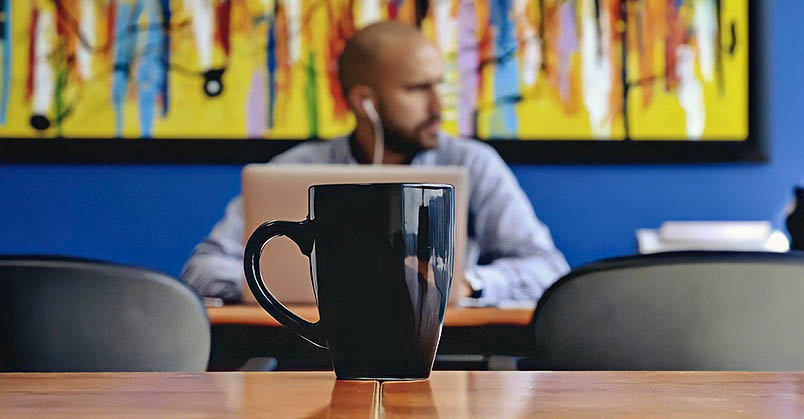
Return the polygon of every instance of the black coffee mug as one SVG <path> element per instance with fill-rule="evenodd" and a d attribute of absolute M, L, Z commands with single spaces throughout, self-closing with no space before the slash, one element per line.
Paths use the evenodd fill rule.
<path fill-rule="evenodd" d="M 308 189 L 309 214 L 302 222 L 274 221 L 264 223 L 253 232 L 246 245 L 244 265 L 247 282 L 258 303 L 278 321 L 315 345 L 328 349 L 337 378 L 390 380 L 423 379 L 429 377 L 439 340 L 452 278 L 454 229 L 454 189 L 449 185 L 395 183 L 316 185 Z M 318 322 L 310 323 L 291 312 L 272 295 L 263 282 L 259 264 L 262 249 L 269 240 L 279 235 L 288 236 L 310 258 L 311 274 L 320 317 Z"/>

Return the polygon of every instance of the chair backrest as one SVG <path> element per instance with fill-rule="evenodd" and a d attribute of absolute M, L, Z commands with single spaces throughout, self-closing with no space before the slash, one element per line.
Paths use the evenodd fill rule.
<path fill-rule="evenodd" d="M 573 271 L 551 287 L 538 303 L 533 322 L 536 344 L 534 368 L 564 370 L 803 370 L 804 363 L 804 255 L 797 253 L 780 254 L 753 252 L 675 252 L 618 258 L 592 264 Z"/>
<path fill-rule="evenodd" d="M 164 274 L 144 269 L 80 259 L 36 256 L 0 257 L 0 371 L 205 371 L 210 353 L 210 328 L 205 309 L 199 298 L 179 281 Z"/>

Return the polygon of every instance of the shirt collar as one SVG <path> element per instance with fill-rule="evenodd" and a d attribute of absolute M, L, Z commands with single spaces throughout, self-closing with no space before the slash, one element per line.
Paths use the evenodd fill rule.
<path fill-rule="evenodd" d="M 359 164 L 352 151 L 352 143 L 354 140 L 354 131 L 347 136 L 342 138 L 340 143 L 336 151 L 336 161 L 345 164 Z M 446 139 L 444 133 L 439 133 L 437 146 L 432 149 L 418 152 L 412 159 L 410 163 L 412 165 L 421 165 L 433 159 L 438 149 L 442 148 Z"/>

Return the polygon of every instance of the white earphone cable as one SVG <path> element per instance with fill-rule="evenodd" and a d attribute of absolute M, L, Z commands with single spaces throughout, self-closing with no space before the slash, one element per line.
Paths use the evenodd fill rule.
<path fill-rule="evenodd" d="M 384 151 L 384 134 L 380 118 L 370 99 L 364 99 L 363 104 L 364 110 L 371 121 L 373 128 L 375 139 L 375 143 L 373 159 L 373 165 L 380 165 L 382 162 Z"/>

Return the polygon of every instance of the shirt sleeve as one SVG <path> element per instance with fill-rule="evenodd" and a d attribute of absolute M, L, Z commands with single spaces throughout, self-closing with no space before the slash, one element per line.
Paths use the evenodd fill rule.
<path fill-rule="evenodd" d="M 243 233 L 243 213 L 241 197 L 237 196 L 229 202 L 226 208 L 224 217 L 215 225 L 209 235 L 199 244 L 195 247 L 181 274 L 182 280 L 203 297 L 216 297 L 227 301 L 240 301 L 243 281 L 243 264 L 244 256 Z"/>
<path fill-rule="evenodd" d="M 226 208 L 224 216 L 213 228 L 209 235 L 195 247 L 184 267 L 181 276 L 182 280 L 203 297 L 217 297 L 229 302 L 240 302 L 244 278 L 244 232 L 243 209 L 241 196 L 237 196 L 230 201 Z M 329 163 L 337 161 L 338 156 L 333 157 L 331 153 L 348 147 L 346 139 L 323 142 L 312 142 L 297 146 L 271 159 L 270 164 L 305 163 Z"/>
<path fill-rule="evenodd" d="M 537 300 L 550 285 L 570 270 L 569 265 L 560 251 L 555 247 L 549 230 L 536 216 L 530 203 L 510 169 L 494 150 L 483 145 L 481 151 L 472 155 L 468 162 L 471 185 L 470 208 L 470 221 L 473 225 L 474 237 L 479 246 L 479 265 L 468 267 L 466 274 L 475 287 L 479 286 L 482 290 L 482 298 L 486 304 L 497 304 L 509 300 Z"/>

